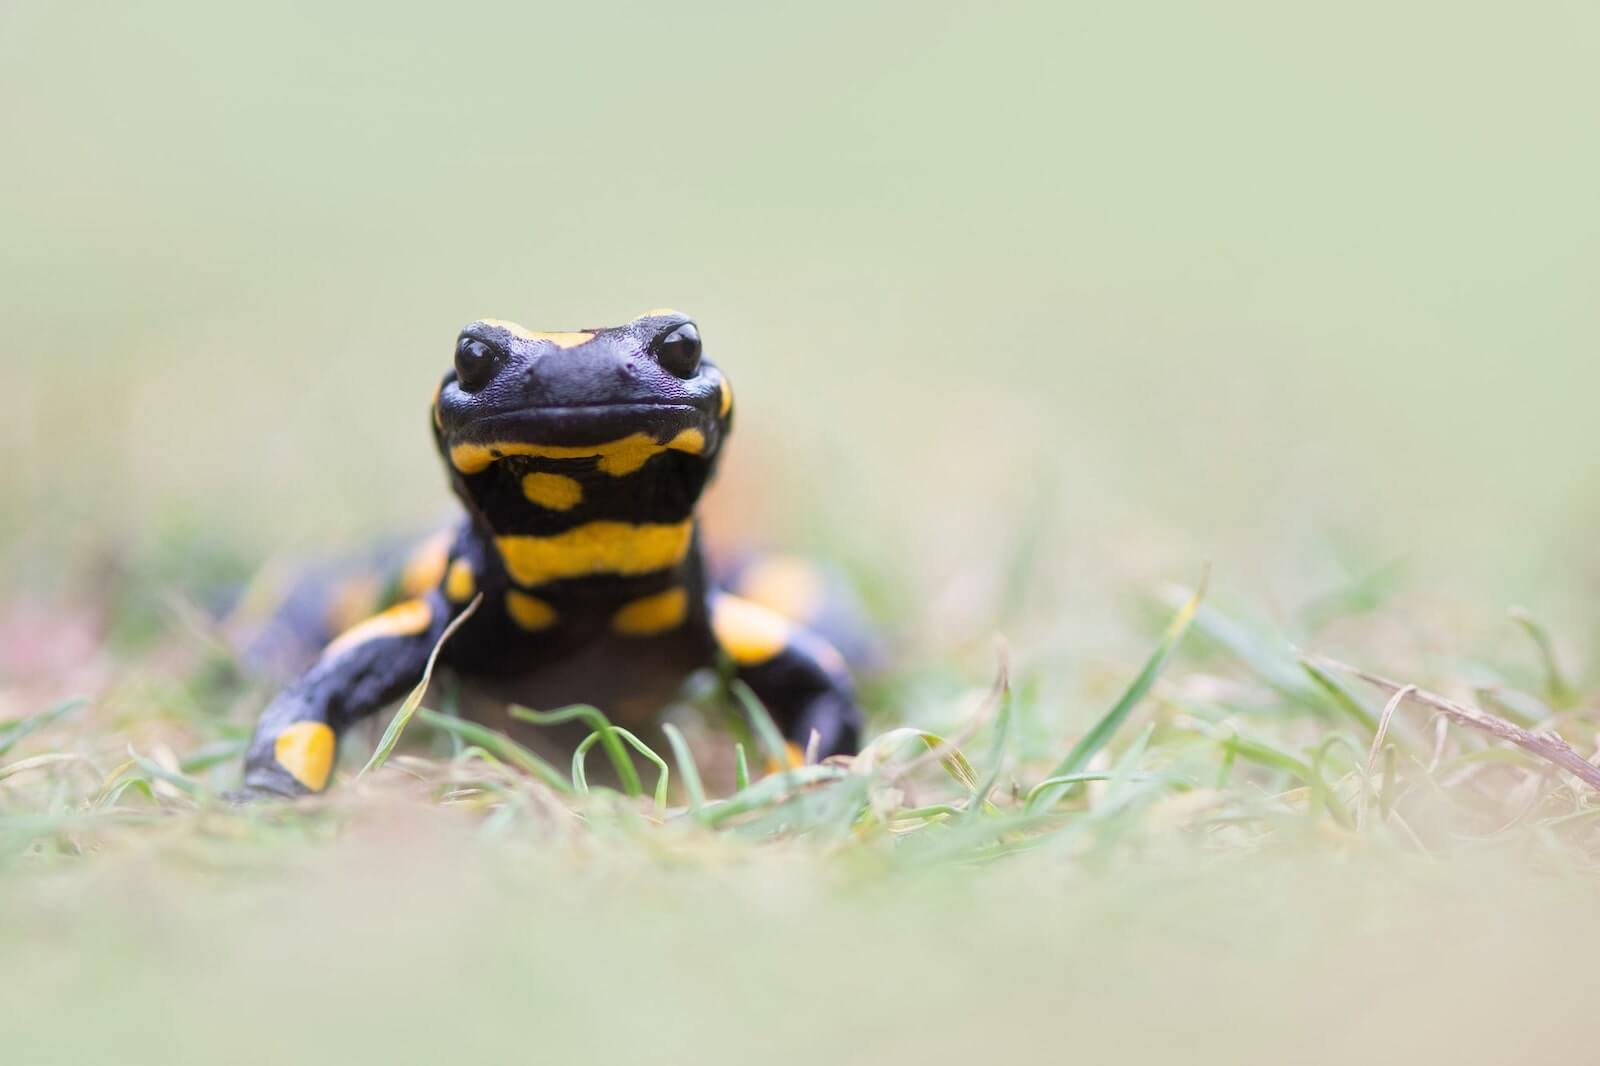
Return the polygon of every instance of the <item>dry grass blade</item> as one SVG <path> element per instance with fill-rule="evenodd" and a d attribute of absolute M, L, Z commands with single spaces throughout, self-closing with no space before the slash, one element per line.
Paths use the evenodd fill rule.
<path fill-rule="evenodd" d="M 444 646 L 466 621 L 471 618 L 483 602 L 484 594 L 480 594 L 446 627 L 430 652 L 422 678 L 403 703 L 391 721 L 371 758 L 357 775 L 359 779 L 382 767 L 396 747 L 405 728 L 417 711 L 430 684 L 439 654 Z"/>
<path fill-rule="evenodd" d="M 1417 691 L 1415 685 L 1406 685 L 1391 696 L 1382 713 L 1369 752 L 1366 768 L 1369 777 L 1373 774 L 1379 754 L 1383 747 L 1392 718 L 1400 706 L 1408 696 Z"/>
<path fill-rule="evenodd" d="M 1352 675 L 1397 695 L 1402 701 L 1407 698 L 1438 711 L 1459 724 L 1508 742 L 1571 773 L 1593 789 L 1600 792 L 1600 768 L 1591 763 L 1559 735 L 1534 733 L 1505 720 L 1431 692 L 1371 673 L 1330 658 L 1317 656 L 1315 660 L 1323 665 Z"/>
<path fill-rule="evenodd" d="M 47 753 L 23 759 L 5 766 L 0 766 L 0 781 L 30 771 L 67 763 L 78 763 L 92 765 L 88 759 L 80 755 L 69 753 Z"/>

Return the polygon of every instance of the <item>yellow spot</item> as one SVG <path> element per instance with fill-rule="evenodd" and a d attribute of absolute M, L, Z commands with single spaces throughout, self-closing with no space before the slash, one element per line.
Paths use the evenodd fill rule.
<path fill-rule="evenodd" d="M 783 616 L 765 607 L 734 596 L 721 596 L 713 605 L 712 626 L 719 645 L 739 665 L 758 665 L 774 658 L 788 646 L 792 632 L 790 624 Z"/>
<path fill-rule="evenodd" d="M 583 500 L 583 488 L 581 483 L 575 479 L 562 475 L 540 472 L 526 475 L 522 481 L 523 494 L 532 503 L 551 510 L 567 512 Z"/>
<path fill-rule="evenodd" d="M 554 625 L 558 617 L 556 610 L 549 604 L 532 596 L 514 590 L 507 593 L 505 600 L 507 611 L 518 626 L 529 631 L 537 631 L 549 628 Z"/>
<path fill-rule="evenodd" d="M 656 308 L 647 311 L 640 315 L 635 321 L 646 318 L 668 316 L 682 317 L 681 312 L 670 308 Z"/>
<path fill-rule="evenodd" d="M 452 537 L 450 531 L 442 531 L 417 546 L 408 558 L 402 570 L 400 585 L 402 593 L 407 597 L 418 597 L 438 586 L 445 575 Z"/>
<path fill-rule="evenodd" d="M 549 581 L 605 573 L 633 576 L 671 567 L 685 558 L 693 538 L 693 522 L 636 525 L 620 522 L 604 521 L 585 524 L 556 535 L 545 537 L 515 535 L 496 538 L 496 544 L 512 578 L 522 586 L 535 586 Z"/>
<path fill-rule="evenodd" d="M 476 592 L 476 579 L 471 565 L 464 557 L 451 563 L 445 579 L 445 594 L 453 603 L 464 603 L 472 599 Z"/>
<path fill-rule="evenodd" d="M 324 653 L 324 658 L 339 654 L 355 647 L 377 639 L 412 636 L 425 632 L 432 623 L 432 609 L 425 600 L 413 599 L 402 602 L 346 631 L 328 645 Z"/>
<path fill-rule="evenodd" d="M 341 633 L 372 615 L 378 607 L 383 590 L 383 581 L 376 575 L 368 574 L 347 579 L 335 587 L 324 613 L 328 632 Z"/>
<path fill-rule="evenodd" d="M 480 473 L 501 457 L 516 455 L 556 459 L 576 459 L 599 458 L 599 470 L 613 477 L 623 477 L 638 471 L 651 458 L 670 450 L 699 454 L 704 449 L 705 439 L 700 431 L 691 429 L 682 432 L 665 445 L 642 432 L 617 440 L 591 445 L 551 445 L 509 441 L 484 444 L 462 443 L 451 447 L 451 459 L 456 468 L 464 474 Z"/>
<path fill-rule="evenodd" d="M 720 417 L 726 418 L 732 409 L 733 405 L 733 395 L 730 384 L 725 378 L 720 385 Z"/>
<path fill-rule="evenodd" d="M 439 406 L 439 402 L 443 386 L 443 378 L 436 386 L 432 396 L 431 407 L 434 424 L 439 429 L 443 429 L 442 414 Z"/>
<path fill-rule="evenodd" d="M 766 774 L 775 774 L 788 769 L 797 769 L 805 766 L 805 751 L 792 742 L 785 741 L 785 762 L 780 763 L 777 759 L 769 757 L 766 764 Z"/>
<path fill-rule="evenodd" d="M 329 726 L 321 722 L 301 721 L 289 726 L 279 734 L 274 743 L 274 759 L 302 785 L 314 792 L 321 792 L 326 785 L 332 769 L 335 749 L 335 735 Z"/>
<path fill-rule="evenodd" d="M 626 605 L 613 616 L 612 629 L 621 635 L 642 637 L 655 635 L 669 631 L 682 625 L 688 613 L 688 594 L 683 588 L 674 588 L 658 594 L 642 598 Z"/>
<path fill-rule="evenodd" d="M 566 349 L 576 347 L 593 339 L 595 334 L 591 332 L 575 331 L 531 331 L 516 323 L 495 319 L 483 319 L 482 324 L 502 329 L 522 339 L 551 342 L 559 348 Z"/>
<path fill-rule="evenodd" d="M 789 556 L 777 556 L 757 562 L 748 568 L 740 579 L 738 592 L 741 597 L 771 609 L 797 622 L 805 623 L 817 617 L 825 600 L 825 583 L 816 569 L 802 559 Z"/>

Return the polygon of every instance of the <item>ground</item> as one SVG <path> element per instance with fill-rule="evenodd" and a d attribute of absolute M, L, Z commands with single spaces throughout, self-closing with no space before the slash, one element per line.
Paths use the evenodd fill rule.
<path fill-rule="evenodd" d="M 1156 1062 L 1178 1052 L 1196 1061 L 1339 1061 L 1379 1046 L 1386 1057 L 1492 1062 L 1514 1053 L 1571 1054 L 1587 1044 L 1574 945 L 1594 926 L 1595 790 L 1541 758 L 1404 702 L 1381 729 L 1387 694 L 1192 599 L 1152 641 L 1148 659 L 1097 663 L 1104 715 L 1084 729 L 1059 730 L 1046 711 L 1047 672 L 1013 665 L 1003 642 L 992 687 L 964 689 L 921 669 L 873 685 L 874 737 L 860 759 L 761 776 L 729 798 L 690 780 L 709 741 L 660 754 L 671 775 L 663 793 L 646 764 L 640 796 L 587 787 L 565 768 L 522 772 L 532 757 L 423 708 L 385 766 L 359 777 L 376 733 L 350 746 L 338 786 L 322 800 L 238 809 L 218 797 L 235 780 L 248 712 L 265 694 L 233 673 L 224 645 L 197 630 L 129 654 L 97 696 L 12 720 L 0 735 L 0 917 L 10 1045 L 22 1061 L 214 1061 L 219 1046 L 240 1061 L 599 1055 L 678 1061 L 1013 1057 L 1054 1049 Z M 1591 738 L 1584 692 L 1565 677 L 1532 622 L 1509 620 L 1508 660 L 1498 681 L 1481 662 L 1474 712 Z M 940 721 L 940 733 L 903 724 L 913 716 Z M 701 718 L 681 709 L 677 719 L 696 736 Z M 759 753 L 759 725 L 736 732 Z"/>

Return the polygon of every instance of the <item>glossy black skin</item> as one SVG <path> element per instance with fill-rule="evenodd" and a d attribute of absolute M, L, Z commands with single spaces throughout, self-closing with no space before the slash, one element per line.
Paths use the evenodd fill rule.
<path fill-rule="evenodd" d="M 449 560 L 470 564 L 482 602 L 441 650 L 440 664 L 485 697 L 467 703 L 467 713 L 496 727 L 516 729 L 503 715 L 506 702 L 547 709 L 579 702 L 597 705 L 620 724 L 646 727 L 692 671 L 726 662 L 710 621 L 721 592 L 709 583 L 697 533 L 682 560 L 642 574 L 591 573 L 524 587 L 513 581 L 494 538 L 506 535 L 552 537 L 591 523 L 668 524 L 692 521 L 695 505 L 712 476 L 733 417 L 719 368 L 701 356 L 697 330 L 687 317 L 663 312 L 594 333 L 587 342 L 566 347 L 499 323 L 469 324 L 457 341 L 457 368 L 445 376 L 432 414 L 435 439 L 465 513 L 455 532 Z M 339 737 L 351 724 L 397 700 L 420 681 L 429 654 L 446 628 L 468 606 L 443 583 L 425 594 L 430 619 L 422 632 L 381 636 L 327 653 L 263 712 L 246 759 L 246 792 L 296 796 L 312 790 L 276 761 L 275 742 L 282 730 L 299 721 L 324 723 Z M 861 720 L 842 660 L 818 637 L 795 625 L 783 649 L 769 658 L 734 665 L 793 744 L 823 756 L 856 751 Z M 582 450 L 642 433 L 662 445 L 691 429 L 704 437 L 701 449 L 660 451 L 626 476 L 606 471 L 597 455 L 504 456 L 481 470 L 461 470 L 451 459 L 453 447 L 509 441 Z M 654 635 L 620 635 L 613 626 L 618 611 L 629 604 L 680 586 L 688 592 L 683 622 Z M 522 490 L 524 474 L 559 474 L 582 485 L 582 501 L 566 511 L 536 504 Z M 555 624 L 533 632 L 512 620 L 507 593 L 532 595 L 555 610 Z"/>

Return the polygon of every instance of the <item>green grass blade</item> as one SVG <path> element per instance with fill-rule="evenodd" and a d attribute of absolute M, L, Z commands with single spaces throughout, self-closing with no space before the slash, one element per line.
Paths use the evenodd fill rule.
<path fill-rule="evenodd" d="M 1312 681 L 1329 699 L 1331 704 L 1363 728 L 1368 736 L 1376 734 L 1378 727 L 1378 718 L 1338 681 L 1310 661 L 1302 659 L 1301 666 Z"/>
<path fill-rule="evenodd" d="M 688 796 L 691 813 L 698 817 L 705 804 L 705 797 L 703 785 L 693 754 L 686 740 L 679 729 L 671 723 L 664 723 L 661 728 L 673 751 L 674 760 L 677 764 Z"/>
<path fill-rule="evenodd" d="M 1008 679 L 1001 687 L 999 704 L 996 709 L 995 738 L 991 755 L 992 765 L 988 777 L 975 789 L 976 802 L 971 805 L 970 812 L 974 817 L 985 811 L 995 810 L 989 799 L 1003 774 L 1006 762 L 1011 724 L 1012 691 Z"/>
<path fill-rule="evenodd" d="M 1025 805 L 1031 807 L 1035 798 L 1042 792 L 1050 789 L 1061 788 L 1069 790 L 1074 786 L 1081 783 L 1110 781 L 1113 775 L 1105 771 L 1082 771 L 1073 773 L 1054 776 L 1042 780 L 1031 789 L 1026 798 Z M 1064 790 L 1062 796 L 1066 796 Z"/>
<path fill-rule="evenodd" d="M 743 743 L 735 743 L 735 787 L 737 793 L 750 787 L 751 778 L 746 749 Z"/>
<path fill-rule="evenodd" d="M 1050 773 L 1049 777 L 1059 777 L 1076 773 L 1086 769 L 1091 760 L 1106 746 L 1150 690 L 1193 622 L 1205 594 L 1207 581 L 1203 578 L 1195 592 L 1173 617 L 1157 646 L 1133 683 L 1113 706 Z M 1068 786 L 1063 785 L 1036 792 L 1030 810 L 1049 806 L 1057 802 Z"/>
<path fill-rule="evenodd" d="M 664 817 L 668 798 L 670 775 L 668 764 L 652 749 L 631 732 L 621 727 L 612 727 L 615 736 L 628 744 L 658 769 L 658 778 L 653 797 L 658 818 Z M 588 735 L 576 750 L 573 759 L 573 784 L 581 792 L 588 792 L 585 768 L 586 755 L 595 743 L 604 739 L 601 730 Z"/>
<path fill-rule="evenodd" d="M 1527 633 L 1538 651 L 1545 676 L 1546 696 L 1553 707 L 1565 709 L 1577 703 L 1577 693 L 1567 679 L 1559 664 L 1553 640 L 1548 631 L 1525 610 L 1519 609 L 1511 611 L 1512 620 Z"/>
<path fill-rule="evenodd" d="M 729 688 L 744 711 L 755 735 L 771 762 L 782 769 L 789 768 L 788 746 L 770 714 L 750 687 L 742 680 L 734 679 L 729 682 Z"/>
<path fill-rule="evenodd" d="M 153 760 L 139 753 L 130 745 L 128 749 L 128 754 L 145 774 L 165 782 L 192 799 L 200 799 L 208 795 L 208 790 L 200 783 L 180 773 L 174 773 Z"/>
<path fill-rule="evenodd" d="M 1320 803 L 1341 826 L 1354 826 L 1354 821 L 1314 766 L 1284 751 L 1258 740 L 1248 739 L 1235 734 L 1222 740 L 1225 749 L 1248 761 L 1287 773 L 1309 789 L 1315 802 Z"/>
<path fill-rule="evenodd" d="M 571 782 L 548 762 L 530 750 L 503 734 L 487 727 L 425 708 L 419 708 L 418 717 L 432 727 L 457 737 L 468 744 L 476 745 L 494 757 L 535 777 L 548 786 L 564 794 L 572 794 Z"/>
<path fill-rule="evenodd" d="M 709 825 L 718 825 L 732 818 L 759 810 L 806 786 L 839 781 L 855 776 L 842 767 L 823 765 L 793 768 L 786 773 L 768 776 L 723 801 L 710 804 L 705 808 L 704 816 Z"/>
<path fill-rule="evenodd" d="M 8 753 L 15 745 L 28 736 L 87 706 L 88 698 L 76 697 L 61 702 L 43 711 L 0 726 L 0 758 Z"/>
<path fill-rule="evenodd" d="M 606 752 L 616 771 L 625 793 L 632 798 L 643 794 L 642 783 L 619 735 L 619 731 L 599 709 L 588 705 L 574 705 L 548 712 L 540 712 L 521 706 L 510 707 L 510 714 L 516 719 L 543 726 L 559 725 L 579 721 L 589 725 L 596 737 L 586 738 L 585 744 L 590 744 L 597 739 Z M 581 764 L 574 763 L 574 785 L 581 792 L 587 790 L 586 781 L 580 786 Z"/>
<path fill-rule="evenodd" d="M 653 797 L 657 817 L 664 817 L 668 799 L 670 780 L 670 772 L 668 764 L 662 757 L 630 731 L 619 727 L 615 730 L 619 736 L 628 743 L 644 758 L 658 769 L 658 778 Z"/>

